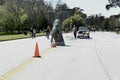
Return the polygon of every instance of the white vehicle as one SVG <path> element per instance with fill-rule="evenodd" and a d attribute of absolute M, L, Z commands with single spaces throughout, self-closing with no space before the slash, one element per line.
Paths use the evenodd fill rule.
<path fill-rule="evenodd" d="M 79 27 L 79 31 L 78 29 L 76 36 L 78 37 L 76 38 L 83 38 L 81 39 L 90 38 L 90 30 L 86 27 Z"/>

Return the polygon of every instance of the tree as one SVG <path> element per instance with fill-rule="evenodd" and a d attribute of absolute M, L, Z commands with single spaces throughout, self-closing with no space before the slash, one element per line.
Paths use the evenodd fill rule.
<path fill-rule="evenodd" d="M 119 27 L 120 29 L 119 25 L 118 16 L 117 18 L 114 14 L 114 16 L 110 16 L 109 21 L 109 25 L 111 26 L 111 30 L 115 30 L 114 29 Z"/>
<path fill-rule="evenodd" d="M 25 27 L 29 28 L 35 24 L 39 30 L 44 28 L 47 27 L 48 23 L 50 25 L 54 19 L 53 20 L 54 16 L 54 11 L 51 5 L 47 3 L 44 2 L 44 0 L 0 0 L 0 29 L 2 29 L 7 32 L 13 32 L 11 33 L 16 32 L 21 33 Z"/>
<path fill-rule="evenodd" d="M 54 10 L 51 2 L 47 3 L 46 1 L 44 12 L 44 16 L 48 23 L 48 25 L 52 26 L 50 25 L 52 25 L 55 18 L 55 10 Z"/>
<path fill-rule="evenodd" d="M 5 0 L 0 0 L 0 5 L 4 5 L 5 4 Z"/>
<path fill-rule="evenodd" d="M 60 3 L 61 0 L 59 0 L 57 4 L 56 3 L 55 14 L 55 18 L 60 19 L 61 22 L 69 17 L 70 17 L 70 16 L 67 5 L 66 3 Z"/>
<path fill-rule="evenodd" d="M 105 19 L 105 17 L 100 15 L 99 13 L 99 15 L 95 15 L 89 16 L 87 18 L 87 23 L 91 28 L 94 27 L 98 30 L 98 29 L 103 30 L 104 30 L 104 26 L 103 23 Z"/>
<path fill-rule="evenodd" d="M 4 11 L 5 7 L 4 6 L 0 6 L 0 31 L 3 31 L 3 28 L 5 24 L 4 14 L 5 10 Z"/>
<path fill-rule="evenodd" d="M 120 7 L 120 0 L 108 0 L 108 4 L 106 6 L 107 11 L 108 10 L 112 7 Z"/>
<path fill-rule="evenodd" d="M 5 3 L 6 10 L 6 14 L 10 16 L 11 18 L 12 16 L 13 24 L 15 24 L 16 28 L 16 30 L 19 32 L 17 33 L 21 33 L 21 18 L 20 18 L 23 14 L 24 13 L 21 7 L 23 2 L 23 0 L 6 0 Z M 10 27 L 11 27 L 13 26 L 7 25 Z M 7 14 L 8 13 L 10 14 Z"/>
<path fill-rule="evenodd" d="M 62 26 L 64 30 L 66 29 L 70 29 L 70 25 L 73 24 L 71 25 L 76 25 L 77 27 L 77 28 L 81 26 L 87 26 L 85 18 L 82 18 L 80 13 L 76 12 L 75 12 L 73 16 L 70 17 L 63 21 Z"/>
<path fill-rule="evenodd" d="M 48 25 L 48 21 L 51 21 L 52 18 L 51 18 L 52 16 L 50 15 L 52 15 L 51 12 L 52 14 L 52 9 L 49 5 L 45 4 L 44 0 L 33 0 L 29 1 L 25 1 L 23 2 L 23 6 L 22 7 L 25 12 L 27 15 L 30 21 L 30 27 L 34 25 L 35 24 L 37 28 L 38 29 L 42 29 Z M 50 14 L 49 13 L 50 10 Z M 50 16 L 51 16 L 50 18 L 49 16 Z"/>

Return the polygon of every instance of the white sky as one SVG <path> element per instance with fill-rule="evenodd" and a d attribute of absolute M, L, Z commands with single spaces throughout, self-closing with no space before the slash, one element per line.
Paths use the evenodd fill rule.
<path fill-rule="evenodd" d="M 84 9 L 84 13 L 88 14 L 86 15 L 100 14 L 104 16 L 109 17 L 111 15 L 119 14 L 120 12 L 120 8 L 116 7 L 118 8 L 111 8 L 108 12 L 105 7 L 105 6 L 108 2 L 108 0 L 61 0 L 64 2 L 68 5 L 68 7 L 72 8 L 75 7 L 81 7 L 79 8 Z M 55 4 L 58 0 L 44 0 L 46 1 L 50 1 Z"/>

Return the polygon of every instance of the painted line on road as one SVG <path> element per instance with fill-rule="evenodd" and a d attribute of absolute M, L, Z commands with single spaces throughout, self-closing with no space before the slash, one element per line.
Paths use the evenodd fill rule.
<path fill-rule="evenodd" d="M 6 73 L 4 75 L 0 76 L 0 80 L 9 80 L 18 73 L 20 72 L 30 65 L 34 62 L 38 60 L 40 58 L 31 58 L 27 60 L 26 61 L 16 67 L 12 69 Z M 52 48 L 49 48 L 45 50 L 41 53 L 41 57 L 42 56 L 48 53 Z"/>
<path fill-rule="evenodd" d="M 105 72 L 106 76 L 110 79 L 108 80 L 118 80 L 116 76 L 114 75 L 113 74 L 111 70 L 110 72 L 110 70 L 107 66 L 103 57 L 102 53 L 98 47 L 97 46 L 95 41 L 94 45 L 97 56 L 100 63 L 102 67 Z"/>
<path fill-rule="evenodd" d="M 36 60 L 38 59 L 36 59 L 30 58 L 30 59 L 26 61 L 18 66 L 12 69 L 0 77 L 0 80 L 8 80 L 18 73 L 19 72 L 21 71 L 26 67 L 31 64 Z"/>
<path fill-rule="evenodd" d="M 43 56 L 49 52 L 52 48 L 47 48 L 49 49 L 44 50 L 41 55 L 42 56 Z"/>

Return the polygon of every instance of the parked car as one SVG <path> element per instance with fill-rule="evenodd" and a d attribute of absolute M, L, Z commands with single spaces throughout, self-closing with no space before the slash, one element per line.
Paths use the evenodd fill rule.
<path fill-rule="evenodd" d="M 87 38 L 90 38 L 90 30 L 86 27 L 79 27 L 79 31 L 78 29 L 76 36 L 78 37 L 76 38 L 83 38 L 81 39 L 85 38 L 83 39 Z"/>

